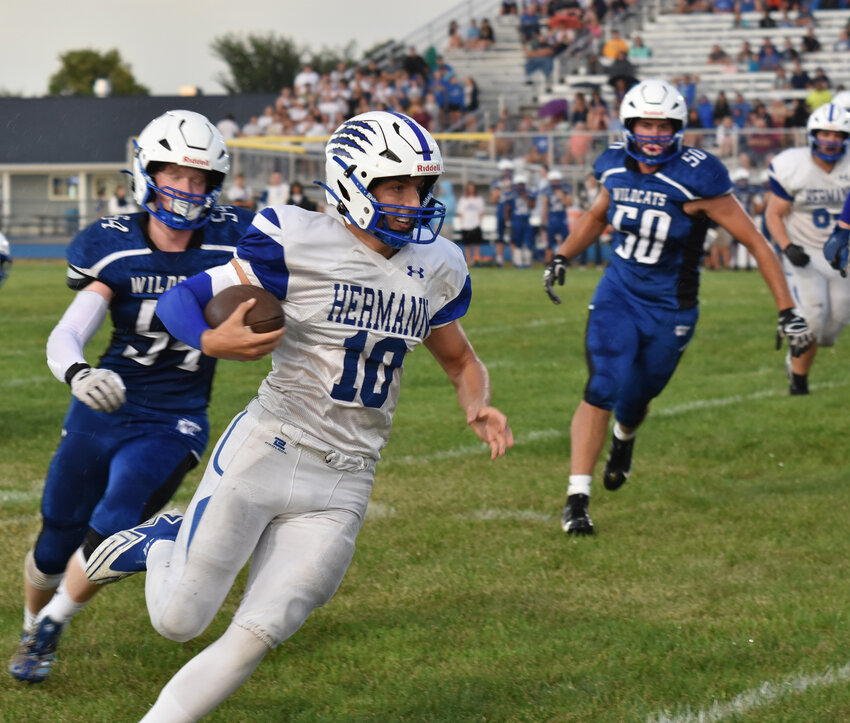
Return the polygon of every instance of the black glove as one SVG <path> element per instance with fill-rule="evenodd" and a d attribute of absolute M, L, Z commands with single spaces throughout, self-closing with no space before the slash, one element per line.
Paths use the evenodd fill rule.
<path fill-rule="evenodd" d="M 795 313 L 792 307 L 779 312 L 776 341 L 777 350 L 781 349 L 782 339 L 787 337 L 790 352 L 793 357 L 798 357 L 805 353 L 811 346 L 813 342 L 813 336 L 805 319 Z"/>
<path fill-rule="evenodd" d="M 809 256 L 800 245 L 792 243 L 783 249 L 784 254 L 794 266 L 803 267 L 807 265 L 810 260 Z"/>
<path fill-rule="evenodd" d="M 569 265 L 569 261 L 565 255 L 557 254 L 546 266 L 543 273 L 543 282 L 544 288 L 550 299 L 556 304 L 561 304 L 561 299 L 554 291 L 552 286 L 556 283 L 562 286 L 564 283 L 566 269 Z"/>

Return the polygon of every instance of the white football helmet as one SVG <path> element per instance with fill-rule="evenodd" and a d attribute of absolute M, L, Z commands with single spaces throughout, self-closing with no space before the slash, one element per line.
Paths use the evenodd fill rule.
<path fill-rule="evenodd" d="M 525 188 L 528 183 L 528 176 L 522 173 L 516 173 L 512 179 L 512 183 L 515 188 Z"/>
<path fill-rule="evenodd" d="M 546 180 L 550 182 L 559 182 L 563 180 L 563 175 L 558 169 L 553 169 L 548 172 L 546 176 Z"/>
<path fill-rule="evenodd" d="M 650 165 L 659 165 L 673 158 L 682 151 L 683 134 L 687 121 L 688 110 L 684 99 L 677 89 L 668 82 L 660 79 L 647 79 L 636 84 L 624 96 L 620 106 L 620 119 L 626 152 L 635 159 Z M 667 119 L 673 123 L 674 131 L 672 139 L 662 136 L 638 136 L 633 133 L 632 128 L 634 121 L 638 119 Z M 642 150 L 639 143 L 651 143 L 660 141 L 667 143 L 667 147 L 658 155 L 649 155 Z"/>
<path fill-rule="evenodd" d="M 850 113 L 842 107 L 833 103 L 827 103 L 814 110 L 807 121 L 807 128 L 808 138 L 812 154 L 817 157 L 831 163 L 837 161 L 846 153 L 850 139 Z M 817 138 L 815 133 L 820 130 L 827 130 L 843 133 L 844 139 L 840 142 L 835 141 L 825 142 Z"/>
<path fill-rule="evenodd" d="M 430 243 L 438 236 L 447 212 L 445 206 L 433 197 L 434 186 L 444 170 L 440 149 L 431 134 L 412 118 L 394 111 L 369 111 L 347 120 L 333 132 L 326 146 L 326 183 L 316 182 L 325 189 L 328 201 L 352 224 L 374 235 L 392 248 L 400 248 L 409 243 Z M 398 176 L 422 177 L 425 181 L 418 208 L 379 203 L 369 189 L 376 180 Z M 407 234 L 389 230 L 385 221 L 386 216 L 413 220 L 413 228 Z"/>
<path fill-rule="evenodd" d="M 508 159 L 501 159 L 497 165 L 498 169 L 503 176 L 507 172 L 512 172 L 514 168 L 514 162 Z"/>
<path fill-rule="evenodd" d="M 8 277 L 12 263 L 12 258 L 10 244 L 3 234 L 0 232 L 0 285 L 1 287 Z"/>
<path fill-rule="evenodd" d="M 134 142 L 135 156 L 133 171 L 133 194 L 137 203 L 169 227 L 181 230 L 195 229 L 205 224 L 221 192 L 223 183 L 230 166 L 230 160 L 224 139 L 215 126 L 203 115 L 188 110 L 172 110 L 153 120 L 145 127 Z M 152 176 L 165 163 L 206 170 L 208 179 L 207 192 L 203 194 L 187 194 L 168 187 L 158 188 Z M 167 196 L 170 200 L 171 210 L 164 209 L 159 196 Z"/>
<path fill-rule="evenodd" d="M 846 110 L 850 111 L 850 90 L 846 90 L 840 92 L 833 96 L 831 103 L 838 106 L 842 107 Z"/>

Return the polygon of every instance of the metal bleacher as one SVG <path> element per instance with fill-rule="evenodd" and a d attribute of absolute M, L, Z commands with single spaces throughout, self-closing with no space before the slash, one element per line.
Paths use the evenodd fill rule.
<path fill-rule="evenodd" d="M 670 80 L 687 73 L 699 77 L 698 92 L 707 95 L 712 101 L 722 89 L 728 97 L 740 91 L 748 99 L 791 99 L 804 97 L 809 91 L 774 89 L 775 71 L 748 72 L 745 65 L 737 63 L 727 66 L 707 64 L 707 57 L 716 43 L 734 59 L 745 40 L 757 51 L 765 37 L 769 37 L 781 52 L 785 38 L 791 38 L 793 46 L 799 51 L 801 38 L 808 32 L 805 26 L 782 27 L 763 29 L 759 27 L 760 13 L 747 13 L 742 16 L 744 27 L 734 27 L 732 14 L 726 13 L 691 13 L 659 12 L 651 20 L 647 19 L 637 31 L 652 54 L 650 58 L 634 61 L 640 78 L 658 77 Z M 841 86 L 850 87 L 850 53 L 836 53 L 831 48 L 850 19 L 850 10 L 824 10 L 815 12 L 815 34 L 821 44 L 821 51 L 801 54 L 801 65 L 813 77 L 816 68 L 822 68 L 832 81 L 833 90 Z M 540 97 L 544 103 L 547 98 L 569 96 L 590 84 L 597 84 L 608 97 L 612 94 L 604 74 L 590 75 L 569 71 L 582 69 L 579 63 L 572 68 L 564 67 L 551 92 Z M 792 12 L 790 16 L 793 21 L 797 14 Z"/>

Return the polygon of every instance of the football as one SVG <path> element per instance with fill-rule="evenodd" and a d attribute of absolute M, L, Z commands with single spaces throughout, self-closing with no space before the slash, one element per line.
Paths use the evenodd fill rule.
<path fill-rule="evenodd" d="M 281 303 L 273 294 L 263 288 L 251 285 L 235 285 L 226 288 L 214 296 L 208 303 L 204 311 L 205 320 L 211 327 L 215 328 L 230 316 L 240 303 L 252 298 L 256 299 L 255 305 L 249 309 L 245 317 L 245 323 L 256 333 L 263 333 L 283 328 L 285 321 Z"/>

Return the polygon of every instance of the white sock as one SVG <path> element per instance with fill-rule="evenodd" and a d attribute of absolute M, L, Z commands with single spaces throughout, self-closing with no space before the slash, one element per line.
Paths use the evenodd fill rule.
<path fill-rule="evenodd" d="M 619 423 L 615 421 L 613 428 L 613 433 L 616 438 L 622 441 L 628 441 L 634 439 L 636 435 L 636 431 L 629 433 L 624 432 L 622 428 Z"/>
<path fill-rule="evenodd" d="M 37 614 L 31 612 L 25 605 L 24 610 L 23 630 L 27 633 L 33 632 L 35 628 L 35 623 Z"/>
<path fill-rule="evenodd" d="M 165 686 L 153 707 L 140 723 L 187 723 L 198 720 L 224 701 L 243 684 L 270 649 L 254 634 L 232 623 L 221 637 L 193 658 L 180 669 Z"/>
<path fill-rule="evenodd" d="M 567 491 L 567 496 L 575 494 L 583 494 L 589 496 L 590 492 L 592 476 L 590 475 L 577 475 L 569 475 L 569 483 Z"/>
<path fill-rule="evenodd" d="M 65 582 L 63 581 L 50 601 L 37 615 L 36 620 L 38 623 L 45 617 L 49 617 L 55 622 L 61 625 L 65 625 L 73 617 L 87 606 L 88 602 L 78 603 L 74 601 L 66 591 Z"/>

